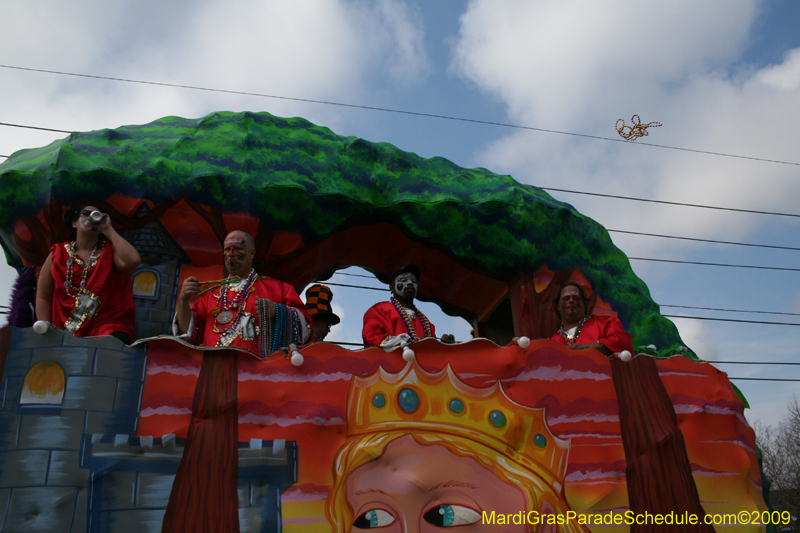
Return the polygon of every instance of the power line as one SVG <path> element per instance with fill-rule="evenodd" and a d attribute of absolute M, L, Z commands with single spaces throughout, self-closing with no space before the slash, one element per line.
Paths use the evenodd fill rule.
<path fill-rule="evenodd" d="M 743 313 L 764 314 L 781 315 L 796 316 L 800 316 L 800 313 L 780 312 L 745 310 L 738 310 L 719 308 L 713 308 L 689 306 L 659 304 L 660 307 L 673 308 L 693 309 L 700 310 L 705 310 L 727 312 Z"/>
<path fill-rule="evenodd" d="M 455 121 L 548 133 L 645 146 L 710 155 L 799 166 L 800 163 L 716 152 L 643 142 L 632 143 L 622 139 L 548 129 L 467 118 L 378 107 L 293 97 L 280 96 L 258 93 L 159 82 L 74 73 L 50 70 L 29 68 L 0 64 L 0 67 L 17 70 L 120 82 L 222 93 L 319 104 L 374 111 Z"/>
<path fill-rule="evenodd" d="M 660 262 L 695 265 L 728 267 L 739 268 L 770 270 L 785 271 L 800 272 L 800 268 L 779 267 L 775 267 L 752 265 L 728 264 L 700 262 L 663 259 L 649 258 L 629 257 L 628 260 L 636 260 L 656 262 Z"/>
<path fill-rule="evenodd" d="M 729 211 L 745 213 L 792 217 L 800 218 L 800 214 L 790 214 L 784 213 L 753 210 L 696 204 L 657 200 L 623 196 L 599 193 L 578 191 L 546 187 L 538 187 L 541 189 L 549 191 L 554 191 L 567 193 L 628 200 L 678 206 L 690 207 L 717 210 Z"/>
<path fill-rule="evenodd" d="M 800 218 L 800 214 L 795 214 L 744 209 L 679 202 L 667 201 L 590 192 L 547 187 L 537 187 L 542 190 L 600 197 L 661 204 L 668 205 L 727 211 L 754 214 L 760 214 L 777 216 L 796 217 Z M 741 243 L 672 236 L 610 229 L 606 231 L 620 233 L 697 241 L 714 243 L 764 247 L 780 249 L 800 250 L 800 248 Z M 72 134 L 72 131 L 34 126 L 0 122 L 4 126 Z"/>
<path fill-rule="evenodd" d="M 800 214 L 783 213 L 716 206 L 641 198 L 590 192 L 547 187 L 537 187 L 543 190 L 616 199 L 662 204 L 667 205 L 689 207 L 754 214 L 759 214 L 776 216 L 795 217 L 800 218 Z M 623 230 L 606 230 L 610 232 L 614 232 L 657 237 L 690 240 L 704 242 L 773 248 L 779 249 L 800 250 L 800 248 L 753 244 L 711 240 L 635 232 Z M 4 126 L 39 130 L 70 134 L 72 131 L 34 126 L 0 122 Z M 1 156 L 7 158 L 10 156 Z"/>
<path fill-rule="evenodd" d="M 331 341 L 325 340 L 324 342 L 338 345 L 355 346 L 364 347 L 364 343 L 355 343 L 339 341 Z"/>
<path fill-rule="evenodd" d="M 378 279 L 374 276 L 369 276 L 361 274 L 357 274 L 341 272 L 336 272 L 335 274 L 339 275 L 355 277 L 360 277 L 362 278 L 373 279 L 373 280 Z"/>
<path fill-rule="evenodd" d="M 0 125 L 21 128 L 38 130 L 54 132 L 70 134 L 74 132 L 64 130 L 56 129 L 41 127 L 8 123 L 0 122 Z"/>
<path fill-rule="evenodd" d="M 691 316 L 677 315 L 663 314 L 662 316 L 670 318 L 681 318 L 701 320 L 719 321 L 726 322 L 749 323 L 753 324 L 776 325 L 796 326 L 800 326 L 800 323 L 791 323 L 767 321 L 758 321 L 739 319 L 733 319 L 719 318 L 707 317 Z"/>
<path fill-rule="evenodd" d="M 785 382 L 800 382 L 800 379 L 776 378 L 758 378 L 748 377 L 744 378 L 736 377 L 728 377 L 729 380 L 745 380 L 762 381 Z"/>
<path fill-rule="evenodd" d="M 548 188 L 541 188 L 544 190 L 557 191 L 636 201 L 659 203 L 670 205 L 677 205 L 710 209 L 791 217 L 800 217 L 800 215 L 729 208 L 663 201 L 585 192 Z M 788 271 L 800 271 L 798 268 L 776 267 L 748 265 L 710 263 L 650 258 L 629 257 L 629 260 L 639 260 L 644 261 L 699 265 L 771 270 Z M 740 243 L 683 237 L 644 233 L 621 230 L 606 230 L 613 232 L 647 236 L 678 239 L 714 243 L 791 250 L 800 251 L 800 248 L 746 243 Z M 0 122 L 0 125 L 64 133 L 73 133 L 65 130 L 6 123 Z"/>
<path fill-rule="evenodd" d="M 386 291 L 389 289 L 387 288 L 379 288 L 362 286 L 345 284 L 326 282 L 327 285 L 356 288 L 362 289 L 366 289 L 380 291 Z"/>
<path fill-rule="evenodd" d="M 744 243 L 706 239 L 695 238 L 676 236 L 638 232 L 622 230 L 607 229 L 608 232 L 654 237 L 674 239 L 720 244 L 744 246 L 797 251 L 800 251 L 800 247 L 792 247 L 769 245 L 750 243 Z"/>
<path fill-rule="evenodd" d="M 783 312 L 752 310 L 741 310 L 721 308 L 714 308 L 694 306 L 687 306 L 663 304 L 659 304 L 659 307 L 666 308 L 675 308 L 703 310 L 740 313 L 763 314 L 795 316 L 800 316 L 800 313 Z M 347 276 L 365 278 L 375 280 L 374 276 L 342 272 L 336 272 L 335 275 Z M 374 290 L 386 290 L 372 287 L 368 287 L 355 285 L 349 285 L 339 284 L 339 286 L 343 286 L 359 288 L 368 288 Z"/>
<path fill-rule="evenodd" d="M 717 364 L 735 364 L 758 365 L 781 365 L 800 366 L 800 362 L 782 362 L 744 361 L 703 361 L 704 363 Z"/>
<path fill-rule="evenodd" d="M 758 321 L 739 319 L 730 319 L 706 317 L 681 315 L 673 315 L 665 314 L 661 316 L 669 318 L 679 318 L 703 320 L 721 321 L 730 322 L 747 323 L 769 325 L 777 325 L 800 326 L 800 323 L 791 323 L 767 321 Z M 330 285 L 353 288 L 380 291 L 386 291 L 387 289 L 348 284 L 344 284 L 325 282 Z M 793 313 L 773 313 L 776 314 L 789 314 L 794 315 Z M 683 307 L 681 306 L 662 306 L 665 307 Z M 738 312 L 749 312 L 747 311 L 735 311 Z M 351 274 L 346 274 L 342 273 L 342 275 L 349 275 Z M 358 276 L 361 277 L 369 277 L 367 276 Z M 699 309 L 707 309 L 705 308 L 696 308 Z M 765 312 L 761 311 L 761 313 L 769 313 Z M 716 309 L 723 311 L 722 309 Z"/>

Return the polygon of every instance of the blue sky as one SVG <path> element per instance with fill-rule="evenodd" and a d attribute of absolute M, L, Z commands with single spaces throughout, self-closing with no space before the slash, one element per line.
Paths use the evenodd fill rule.
<path fill-rule="evenodd" d="M 639 114 L 644 122 L 663 122 L 642 142 L 798 163 L 796 127 L 800 113 L 800 5 L 795 1 L 724 0 L 699 2 L 565 1 L 356 1 L 230 2 L 211 0 L 194 2 L 124 1 L 100 3 L 87 0 L 66 3 L 53 1 L 7 2 L 0 25 L 0 64 L 5 65 L 250 92 L 412 111 L 614 138 L 616 120 Z M 279 116 L 301 116 L 341 134 L 390 143 L 425 157 L 443 156 L 464 167 L 483 167 L 533 185 L 678 202 L 798 214 L 799 166 L 749 160 L 479 124 L 290 101 L 87 79 L 0 68 L 2 122 L 77 131 L 144 123 L 169 115 L 200 117 L 214 111 L 267 111 Z M 552 193 L 608 228 L 725 241 L 799 247 L 800 219 L 710 210 Z M 633 270 L 645 281 L 658 304 L 800 313 L 800 273 L 632 261 Z M 798 362 L 797 327 L 675 319 L 686 343 L 708 360 Z M 613 241 L 631 257 L 797 268 L 799 252 L 614 234 Z M 753 407 L 747 418 L 773 424 L 781 418 L 788 396 L 800 393 L 800 383 L 737 381 Z M 362 313 L 387 293 L 334 287 L 336 307 L 345 321 L 332 332 L 332 340 L 359 341 Z M 63 134 L 0 126 L 0 155 L 49 143 Z M 798 366 L 718 365 L 732 376 L 800 378 Z M 662 313 L 800 323 L 800 317 L 663 309 Z M 422 304 L 440 331 L 466 339 L 470 326 Z M 0 281 L 0 299 L 6 301 L 14 273 L 6 266 Z M 378 286 L 376 281 L 336 275 L 332 282 Z"/>

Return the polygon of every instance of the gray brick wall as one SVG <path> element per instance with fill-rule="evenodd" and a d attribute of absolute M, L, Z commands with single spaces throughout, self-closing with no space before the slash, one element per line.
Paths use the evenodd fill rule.
<path fill-rule="evenodd" d="M 0 403 L 0 531 L 75 531 L 86 532 L 90 471 L 80 467 L 80 450 L 83 436 L 87 431 L 95 433 L 134 432 L 145 358 L 144 347 L 131 348 L 114 338 L 79 339 L 52 329 L 42 336 L 29 329 L 12 328 L 11 341 L 0 389 L 2 396 Z M 64 396 L 61 405 L 19 405 L 25 377 L 30 368 L 41 361 L 55 361 L 65 372 Z"/>
<path fill-rule="evenodd" d="M 133 438 L 145 360 L 144 346 L 128 347 L 113 337 L 78 339 L 53 329 L 40 336 L 30 329 L 12 329 L 11 342 L 0 390 L 0 532 L 159 532 L 183 448 L 174 436 Z M 280 532 L 280 493 L 296 481 L 296 446 L 292 443 L 254 441 L 239 449 L 240 528 L 242 532 Z M 55 361 L 65 372 L 65 389 L 62 405 L 27 407 L 19 403 L 25 377 L 29 369 L 39 361 Z"/>

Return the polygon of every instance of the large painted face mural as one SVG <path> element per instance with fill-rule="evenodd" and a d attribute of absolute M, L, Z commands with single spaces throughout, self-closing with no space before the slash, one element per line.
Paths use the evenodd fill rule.
<path fill-rule="evenodd" d="M 283 119 L 264 113 L 217 113 L 196 121 L 172 117 L 151 124 L 75 135 L 44 148 L 19 152 L 0 165 L 0 184 L 11 200 L 0 205 L 0 236 L 10 264 L 40 268 L 53 244 L 67 240 L 61 217 L 68 207 L 97 206 L 142 255 L 142 264 L 130 274 L 136 307 L 135 342 L 131 347 L 110 336 L 79 338 L 57 328 L 6 327 L 0 330 L 3 401 L 0 409 L 0 531 L 177 532 L 284 532 L 288 533 L 454 531 L 594 532 L 657 531 L 658 526 L 636 522 L 643 516 L 699 517 L 681 531 L 714 531 L 707 517 L 766 511 L 753 433 L 744 416 L 745 404 L 722 371 L 696 360 L 601 226 L 538 189 L 480 169 L 462 169 L 442 159 L 425 160 L 389 145 L 342 137 L 300 119 Z M 451 345 L 429 337 L 389 351 L 376 347 L 351 350 L 325 342 L 251 350 L 235 346 L 196 346 L 170 336 L 179 287 L 187 277 L 221 284 L 227 273 L 268 275 L 300 303 L 296 292 L 347 264 L 363 266 L 386 285 L 397 268 L 411 263 L 426 274 L 420 279 L 399 275 L 394 287 L 472 322 L 476 338 Z M 632 335 L 634 356 L 629 362 L 589 349 L 575 350 L 550 339 L 563 322 L 551 302 L 567 280 L 578 282 L 590 295 L 587 311 L 602 325 L 613 318 Z M 251 335 L 257 339 L 269 321 L 262 309 Z M 254 243 L 229 238 L 239 230 L 252 235 Z M 757 527 L 737 524 L 723 531 L 758 531 Z"/>
<path fill-rule="evenodd" d="M 394 376 L 381 369 L 371 376 L 353 379 L 348 397 L 347 426 L 348 440 L 336 459 L 334 484 L 327 501 L 327 515 L 340 531 L 365 529 L 374 522 L 387 526 L 388 531 L 435 531 L 436 527 L 472 526 L 476 531 L 492 527 L 483 523 L 483 514 L 509 515 L 534 511 L 541 514 L 553 514 L 568 507 L 560 498 L 569 444 L 551 435 L 543 420 L 541 409 L 528 409 L 511 401 L 503 392 L 499 382 L 488 388 L 472 388 L 461 382 L 448 366 L 437 374 L 429 374 L 412 362 Z"/>

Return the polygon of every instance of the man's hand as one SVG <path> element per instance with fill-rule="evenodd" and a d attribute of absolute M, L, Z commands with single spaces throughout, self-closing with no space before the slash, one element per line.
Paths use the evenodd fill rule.
<path fill-rule="evenodd" d="M 596 349 L 598 343 L 594 342 L 596 343 L 585 344 L 577 343 L 569 344 L 568 347 L 575 350 L 592 349 Z"/>
<path fill-rule="evenodd" d="M 456 342 L 455 341 L 454 335 L 450 334 L 443 334 L 440 340 L 444 343 L 448 344 L 452 344 Z"/>
<path fill-rule="evenodd" d="M 179 303 L 188 303 L 189 299 L 200 292 L 200 288 L 199 281 L 196 277 L 190 276 L 184 280 L 179 296 Z"/>
<path fill-rule="evenodd" d="M 569 345 L 569 348 L 578 350 L 589 349 L 594 349 L 599 351 L 607 356 L 611 355 L 613 352 L 606 347 L 605 345 L 598 341 L 592 343 L 586 344 L 581 344 L 577 343 Z"/>
<path fill-rule="evenodd" d="M 407 344 L 411 341 L 411 337 L 405 333 L 401 333 L 395 336 L 388 335 L 380 345 L 385 351 L 389 351 L 400 345 Z"/>

